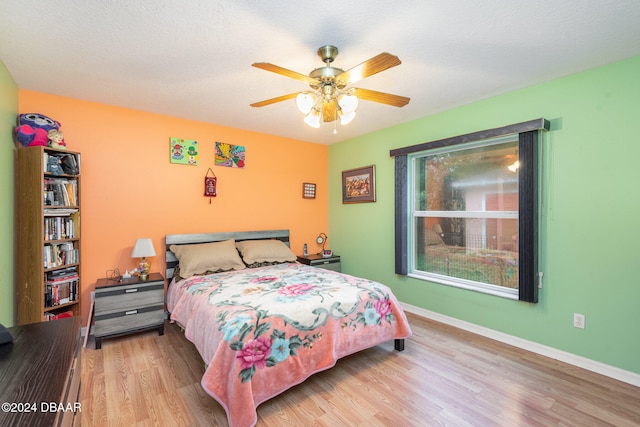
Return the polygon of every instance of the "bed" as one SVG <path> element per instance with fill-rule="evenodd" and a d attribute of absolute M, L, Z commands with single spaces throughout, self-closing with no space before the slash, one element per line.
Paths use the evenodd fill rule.
<path fill-rule="evenodd" d="M 171 279 L 167 294 L 167 305 L 171 321 L 176 322 L 184 329 L 185 337 L 194 344 L 206 364 L 201 383 L 204 390 L 222 405 L 226 412 L 230 427 L 252 427 L 257 421 L 257 407 L 263 402 L 302 382 L 313 374 L 333 367 L 339 358 L 393 340 L 395 350 L 404 350 L 404 340 L 412 334 L 404 312 L 388 287 L 376 282 L 320 268 L 299 264 L 289 248 L 289 230 L 272 230 L 266 231 L 181 235 L 166 235 L 167 277 Z"/>

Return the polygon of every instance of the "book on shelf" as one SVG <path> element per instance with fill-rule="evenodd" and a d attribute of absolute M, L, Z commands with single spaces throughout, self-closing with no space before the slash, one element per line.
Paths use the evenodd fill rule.
<path fill-rule="evenodd" d="M 52 271 L 46 273 L 45 302 L 45 306 L 50 307 L 68 303 L 77 300 L 78 296 L 78 287 L 79 277 L 77 267 L 74 266 Z"/>
<path fill-rule="evenodd" d="M 56 216 L 46 217 L 45 215 L 44 222 L 44 232 L 45 240 L 54 240 L 71 239 L 76 238 L 75 225 L 75 220 L 69 216 Z"/>
<path fill-rule="evenodd" d="M 60 276 L 55 276 L 48 274 L 47 275 L 47 284 L 55 285 L 63 283 L 71 282 L 79 280 L 79 276 L 77 272 L 73 272 L 68 274 Z"/>
<path fill-rule="evenodd" d="M 59 178 L 45 178 L 44 181 L 44 194 L 43 194 L 45 206 L 76 206 L 78 201 L 77 194 L 77 179 Z"/>
<path fill-rule="evenodd" d="M 77 205 L 77 202 L 75 196 L 75 191 L 74 184 L 71 182 L 66 182 L 65 185 L 67 191 L 66 192 L 68 199 L 69 203 L 68 204 L 69 206 L 73 206 Z"/>
<path fill-rule="evenodd" d="M 68 216 L 70 215 L 78 212 L 78 208 L 45 208 L 44 211 L 44 217 L 64 216 Z"/>
<path fill-rule="evenodd" d="M 78 297 L 78 284 L 79 278 L 75 276 L 75 278 L 60 282 L 51 282 L 47 281 L 45 288 L 45 293 L 44 297 L 45 301 L 45 307 L 53 307 L 71 302 L 76 301 Z"/>
<path fill-rule="evenodd" d="M 79 253 L 78 249 L 74 247 L 73 243 L 69 242 L 62 242 L 64 243 L 45 244 L 43 257 L 44 259 L 44 268 L 56 268 L 65 265 L 78 263 L 79 259 Z"/>
<path fill-rule="evenodd" d="M 71 267 L 60 268 L 46 273 L 47 277 L 47 280 L 54 280 L 61 277 L 67 276 L 71 276 L 75 274 L 77 275 L 77 266 L 69 266 Z"/>
<path fill-rule="evenodd" d="M 45 313 L 45 321 L 49 321 L 56 320 L 69 317 L 73 317 L 75 315 L 74 314 L 73 310 L 69 310 L 59 313 L 51 313 L 49 312 Z"/>

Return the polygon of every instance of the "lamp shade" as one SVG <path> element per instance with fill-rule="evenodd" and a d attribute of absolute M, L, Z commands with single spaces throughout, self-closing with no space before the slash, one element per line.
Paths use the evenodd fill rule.
<path fill-rule="evenodd" d="M 316 102 L 315 98 L 312 93 L 306 92 L 302 92 L 297 95 L 296 99 L 296 103 L 299 110 L 305 115 L 310 113 L 312 109 Z"/>
<path fill-rule="evenodd" d="M 353 95 L 348 95 L 344 94 L 346 95 L 341 96 L 338 102 L 340 107 L 345 114 L 349 114 L 354 112 L 358 105 L 358 98 Z"/>
<path fill-rule="evenodd" d="M 357 112 L 353 111 L 349 113 L 341 113 L 340 116 L 341 125 L 346 125 L 350 123 L 355 117 Z"/>
<path fill-rule="evenodd" d="M 315 128 L 319 128 L 320 126 L 320 113 L 318 110 L 314 109 L 304 118 L 304 122 L 308 125 Z"/>
<path fill-rule="evenodd" d="M 132 258 L 141 258 L 146 257 L 157 256 L 153 245 L 152 239 L 148 238 L 141 238 L 137 239 L 131 255 Z"/>

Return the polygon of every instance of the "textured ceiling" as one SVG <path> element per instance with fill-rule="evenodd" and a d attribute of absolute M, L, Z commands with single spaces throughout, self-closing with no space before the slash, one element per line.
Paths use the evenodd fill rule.
<path fill-rule="evenodd" d="M 321 143 L 330 144 L 471 102 L 640 54 L 640 1 L 636 0 L 438 0 L 297 1 L 129 0 L 1 0 L 0 5 L 0 57 L 20 88 Z M 336 45 L 341 51 L 333 65 L 346 70 L 384 51 L 398 56 L 403 64 L 358 82 L 354 86 L 411 97 L 410 103 L 402 109 L 362 100 L 355 120 L 345 127 L 331 122 L 315 129 L 306 126 L 292 99 L 257 109 L 248 104 L 308 88 L 303 82 L 251 67 L 252 62 L 268 62 L 305 74 L 323 65 L 315 51 L 324 44 Z"/>

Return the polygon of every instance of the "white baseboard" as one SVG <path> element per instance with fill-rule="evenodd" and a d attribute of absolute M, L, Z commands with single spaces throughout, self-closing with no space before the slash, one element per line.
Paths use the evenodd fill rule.
<path fill-rule="evenodd" d="M 640 374 L 618 368 L 570 353 L 537 343 L 513 336 L 468 322 L 464 321 L 405 303 L 400 303 L 405 311 L 482 336 L 554 359 L 636 386 L 640 387 Z"/>

